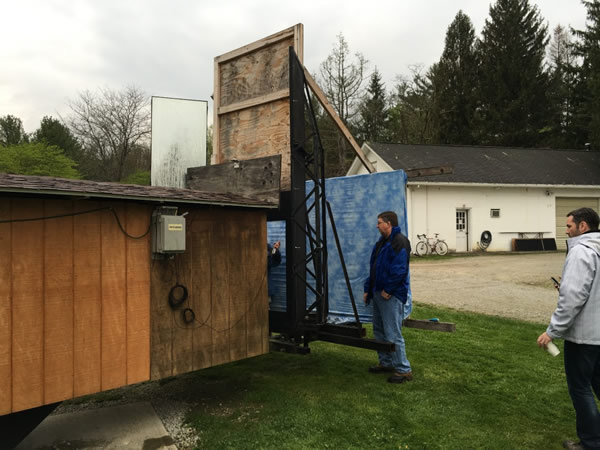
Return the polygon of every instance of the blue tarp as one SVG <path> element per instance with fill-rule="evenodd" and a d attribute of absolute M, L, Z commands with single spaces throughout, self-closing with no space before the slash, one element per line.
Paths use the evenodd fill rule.
<path fill-rule="evenodd" d="M 372 318 L 372 308 L 363 304 L 363 285 L 369 271 L 369 260 L 372 248 L 380 235 L 376 227 L 378 214 L 389 209 L 397 213 L 402 234 L 408 235 L 407 230 L 406 200 L 405 196 L 406 174 L 400 170 L 396 171 L 327 179 L 325 184 L 326 188 L 326 198 L 330 202 L 350 282 L 361 322 L 370 322 Z M 354 320 L 354 315 L 332 229 L 328 220 L 327 233 L 329 291 L 329 321 L 334 322 Z M 281 241 L 282 264 L 271 270 L 269 281 L 273 294 L 271 309 L 281 311 L 286 310 L 285 271 L 286 256 L 285 247 L 285 222 L 268 222 L 268 242 Z M 408 307 L 404 309 L 408 315 L 412 308 L 412 299 L 409 291 Z M 307 290 L 307 304 L 312 304 L 315 296 Z M 312 182 L 307 182 L 306 187 L 307 193 L 312 189 Z"/>

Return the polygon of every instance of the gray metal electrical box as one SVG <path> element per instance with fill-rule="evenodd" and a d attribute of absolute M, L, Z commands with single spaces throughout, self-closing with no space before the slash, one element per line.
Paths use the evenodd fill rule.
<path fill-rule="evenodd" d="M 153 237 L 152 241 L 153 245 L 152 252 L 158 254 L 181 253 L 185 251 L 185 242 L 186 228 L 185 217 L 176 215 L 176 208 L 160 208 L 153 213 Z"/>

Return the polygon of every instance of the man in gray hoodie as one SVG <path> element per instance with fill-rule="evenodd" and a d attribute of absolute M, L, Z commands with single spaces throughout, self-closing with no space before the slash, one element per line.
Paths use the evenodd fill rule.
<path fill-rule="evenodd" d="M 538 346 L 545 348 L 553 339 L 564 338 L 564 361 L 567 384 L 576 414 L 576 427 L 580 442 L 564 441 L 564 447 L 570 449 L 600 449 L 600 414 L 594 398 L 594 392 L 600 400 L 600 232 L 598 228 L 600 220 L 598 215 L 592 208 L 580 208 L 567 214 L 566 232 L 569 237 L 567 244 L 568 251 L 563 270 L 557 306 L 546 331 L 537 338 Z"/>

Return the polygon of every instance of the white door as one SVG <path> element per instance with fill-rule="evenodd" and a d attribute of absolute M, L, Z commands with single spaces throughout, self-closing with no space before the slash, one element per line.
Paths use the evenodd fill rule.
<path fill-rule="evenodd" d="M 467 238 L 468 230 L 468 210 L 456 210 L 456 252 L 468 252 L 468 242 Z"/>

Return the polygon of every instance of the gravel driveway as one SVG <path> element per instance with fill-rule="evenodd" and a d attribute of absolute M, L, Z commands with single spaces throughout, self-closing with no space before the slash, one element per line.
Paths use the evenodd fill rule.
<path fill-rule="evenodd" d="M 475 256 L 455 257 L 439 260 L 411 258 L 411 282 L 414 304 L 425 303 L 480 313 L 520 319 L 544 324 L 548 322 L 557 302 L 557 293 L 550 279 L 551 276 L 560 279 L 565 256 L 565 252 L 546 252 L 542 253 L 520 253 L 501 254 L 483 253 Z"/>

